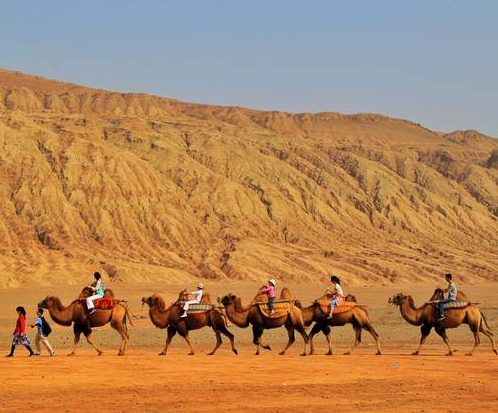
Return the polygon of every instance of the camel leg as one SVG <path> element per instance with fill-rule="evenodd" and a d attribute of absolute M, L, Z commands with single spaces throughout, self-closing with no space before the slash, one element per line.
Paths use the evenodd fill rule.
<path fill-rule="evenodd" d="M 285 348 L 278 354 L 283 355 L 284 355 L 286 351 L 295 341 L 295 336 L 294 327 L 291 325 L 286 325 L 285 328 L 287 329 L 288 335 L 288 342 Z"/>
<path fill-rule="evenodd" d="M 473 355 L 473 353 L 479 345 L 480 343 L 479 331 L 479 327 L 478 324 L 474 324 L 470 325 L 469 323 L 469 327 L 473 333 L 475 342 L 474 341 L 474 346 L 471 351 L 470 351 L 465 355 L 469 356 Z M 482 321 L 479 321 L 479 325 L 481 322 Z"/>
<path fill-rule="evenodd" d="M 232 350 L 234 354 L 238 355 L 238 352 L 236 348 L 235 349 L 234 339 L 234 335 L 227 329 L 225 325 L 223 325 L 221 329 L 220 327 L 220 332 L 226 336 L 230 341 Z"/>
<path fill-rule="evenodd" d="M 454 354 L 454 352 L 451 347 L 450 343 L 445 330 L 444 328 L 435 328 L 436 333 L 441 336 L 443 340 L 447 346 L 448 347 L 448 351 L 447 355 L 449 355 L 449 356 Z"/>
<path fill-rule="evenodd" d="M 76 351 L 76 347 L 80 340 L 81 332 L 82 331 L 76 330 L 76 326 L 75 325 L 74 332 L 74 342 L 72 350 L 68 355 L 69 356 L 73 356 L 76 354 L 75 349 Z"/>
<path fill-rule="evenodd" d="M 378 333 L 375 330 L 370 323 L 365 325 L 361 327 L 369 332 L 372 336 L 376 343 L 377 349 L 376 355 L 380 355 L 382 354 L 381 351 L 379 337 Z"/>
<path fill-rule="evenodd" d="M 432 326 L 424 325 L 421 328 L 421 336 L 420 343 L 418 348 L 414 353 L 413 351 L 412 355 L 418 355 L 420 351 L 422 346 L 424 343 L 427 337 L 430 333 L 432 329 Z"/>
<path fill-rule="evenodd" d="M 345 355 L 349 355 L 352 354 L 354 348 L 358 347 L 361 343 L 361 334 L 362 328 L 357 324 L 353 323 L 353 328 L 355 332 L 355 341 L 354 343 L 349 350 L 344 353 Z"/>
<path fill-rule="evenodd" d="M 85 337 L 87 341 L 97 352 L 99 356 L 103 354 L 103 351 L 102 351 L 96 346 L 91 337 L 91 333 L 85 335 Z"/>
<path fill-rule="evenodd" d="M 121 336 L 122 340 L 118 353 L 118 356 L 123 356 L 125 353 L 127 343 L 129 335 L 128 334 L 126 326 L 121 323 L 116 321 L 112 321 L 111 323 L 111 327 L 117 331 Z"/>
<path fill-rule="evenodd" d="M 166 355 L 167 353 L 168 348 L 172 340 L 176 333 L 176 329 L 172 327 L 168 327 L 167 332 L 167 340 L 166 338 L 165 346 L 163 350 L 159 355 Z"/>
<path fill-rule="evenodd" d="M 215 330 L 214 330 L 216 337 L 216 344 L 214 349 L 209 353 L 206 355 L 214 355 L 218 348 L 221 346 L 222 342 L 221 335 L 219 331 Z"/>
<path fill-rule="evenodd" d="M 304 326 L 303 324 L 297 324 L 295 328 L 296 328 L 301 335 L 303 339 L 304 343 L 304 347 L 303 352 L 299 355 L 303 356 L 306 356 L 307 352 L 307 347 L 309 340 L 309 339 Z"/>
<path fill-rule="evenodd" d="M 315 335 L 322 331 L 326 338 L 328 343 L 329 350 L 327 354 L 328 355 L 332 355 L 332 352 L 330 336 L 330 328 L 327 324 L 321 325 L 317 323 L 316 322 L 313 326 L 311 331 L 309 335 L 310 349 L 309 354 L 312 355 L 315 353 L 314 344 L 313 339 Z"/>
<path fill-rule="evenodd" d="M 190 349 L 190 353 L 187 354 L 189 355 L 195 355 L 195 353 L 192 345 L 190 341 L 189 335 L 189 333 L 185 326 L 184 328 L 178 330 L 178 332 L 184 339 L 187 343 Z"/>
<path fill-rule="evenodd" d="M 481 332 L 489 338 L 490 340 L 493 352 L 498 355 L 498 352 L 496 348 L 495 349 L 495 345 L 493 337 L 493 333 L 485 326 L 483 320 L 480 325 L 480 327 L 479 331 Z"/>
<path fill-rule="evenodd" d="M 259 355 L 260 353 L 261 339 L 264 329 L 262 327 L 255 325 L 252 326 L 253 332 L 253 342 L 257 347 L 255 355 Z M 265 348 L 265 346 L 262 347 Z"/>

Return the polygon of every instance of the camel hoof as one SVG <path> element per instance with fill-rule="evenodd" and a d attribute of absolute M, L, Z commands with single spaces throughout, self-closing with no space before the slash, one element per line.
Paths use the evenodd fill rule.
<path fill-rule="evenodd" d="M 235 349 L 232 350 L 235 355 L 238 355 L 238 351 Z"/>
<path fill-rule="evenodd" d="M 343 354 L 345 355 L 351 355 L 351 351 L 348 351 Z"/>
<path fill-rule="evenodd" d="M 195 353 L 193 352 L 188 353 L 189 356 L 195 355 Z"/>
<path fill-rule="evenodd" d="M 279 351 L 279 355 L 285 355 L 285 351 L 281 351 L 280 353 Z"/>
<path fill-rule="evenodd" d="M 331 351 L 328 352 L 324 355 L 331 356 L 333 355 L 333 352 Z"/>
<path fill-rule="evenodd" d="M 121 351 L 119 351 L 117 355 L 120 356 L 124 356 L 125 353 Z"/>
<path fill-rule="evenodd" d="M 310 350 L 309 355 L 314 355 L 315 353 L 315 351 L 314 350 Z"/>
<path fill-rule="evenodd" d="M 166 352 L 162 352 L 157 355 L 164 356 L 166 355 Z"/>
<path fill-rule="evenodd" d="M 213 353 L 215 352 L 209 352 L 211 353 L 207 353 L 207 355 L 211 355 L 210 356 L 215 354 Z"/>
<path fill-rule="evenodd" d="M 465 354 L 467 355 L 465 356 L 471 356 L 474 354 L 470 352 Z"/>
<path fill-rule="evenodd" d="M 306 352 L 304 352 L 300 354 L 300 356 L 304 356 L 303 357 L 307 355 Z"/>
<path fill-rule="evenodd" d="M 70 353 L 66 356 L 75 356 L 75 355 L 74 351 L 73 353 Z"/>
<path fill-rule="evenodd" d="M 104 352 L 100 351 L 98 352 L 98 356 L 100 356 L 104 354 L 102 353 Z"/>
<path fill-rule="evenodd" d="M 374 354 L 377 355 L 382 355 L 381 351 L 378 351 Z"/>
<path fill-rule="evenodd" d="M 450 352 L 446 353 L 446 356 L 453 356 L 454 355 L 453 352 Z"/>
<path fill-rule="evenodd" d="M 412 355 L 415 355 L 413 356 L 418 355 L 419 355 L 419 352 L 417 351 L 413 352 Z"/>
<path fill-rule="evenodd" d="M 271 351 L 271 347 L 268 345 L 262 347 L 265 349 Z"/>

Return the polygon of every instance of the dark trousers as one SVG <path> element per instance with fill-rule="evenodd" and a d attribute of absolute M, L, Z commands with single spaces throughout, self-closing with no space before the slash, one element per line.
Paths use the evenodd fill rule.
<path fill-rule="evenodd" d="M 438 306 L 439 315 L 441 318 L 444 314 L 444 304 L 448 303 L 455 300 L 447 298 L 439 301 Z"/>
<path fill-rule="evenodd" d="M 268 299 L 268 306 L 271 312 L 275 311 L 274 306 L 275 297 L 273 297 Z"/>

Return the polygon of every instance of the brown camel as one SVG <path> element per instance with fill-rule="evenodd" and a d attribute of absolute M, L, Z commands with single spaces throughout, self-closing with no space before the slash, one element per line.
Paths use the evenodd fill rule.
<path fill-rule="evenodd" d="M 322 331 L 327 340 L 329 350 L 326 354 L 333 355 L 331 344 L 330 333 L 330 327 L 343 326 L 348 323 L 352 324 L 356 337 L 353 346 L 344 354 L 351 354 L 352 350 L 361 344 L 361 333 L 363 328 L 370 333 L 376 342 L 377 350 L 376 354 L 381 355 L 379 336 L 371 324 L 367 311 L 362 306 L 355 306 L 350 310 L 343 313 L 337 314 L 330 318 L 323 311 L 316 300 L 311 306 L 302 309 L 303 318 L 306 326 L 308 326 L 315 322 L 309 336 L 310 340 L 310 354 L 314 354 L 313 336 Z M 356 298 L 352 295 L 347 295 L 345 300 L 351 302 L 356 302 Z M 296 305 L 301 305 L 298 301 Z"/>
<path fill-rule="evenodd" d="M 399 306 L 402 317 L 409 323 L 416 326 L 421 326 L 421 337 L 418 349 L 411 354 L 418 355 L 423 344 L 433 327 L 437 334 L 441 336 L 448 348 L 448 355 L 453 355 L 454 351 L 451 347 L 449 340 L 446 334 L 446 329 L 458 327 L 462 324 L 468 324 L 474 335 L 475 341 L 474 348 L 466 355 L 472 355 L 480 343 L 479 331 L 485 334 L 490 340 L 494 353 L 498 354 L 493 341 L 493 334 L 490 330 L 486 320 L 484 316 L 477 307 L 471 306 L 446 310 L 446 317 L 443 321 L 438 321 L 438 313 L 437 308 L 431 304 L 427 303 L 417 308 L 412 297 L 402 293 L 398 293 L 389 299 L 389 303 Z M 438 289 L 434 294 L 431 301 L 443 296 L 442 290 Z"/>
<path fill-rule="evenodd" d="M 253 302 L 244 308 L 241 303 L 241 299 L 230 293 L 218 300 L 225 307 L 226 315 L 230 321 L 239 327 L 246 328 L 251 324 L 253 333 L 253 343 L 257 346 L 256 355 L 260 355 L 260 347 L 271 350 L 270 346 L 263 344 L 261 339 L 265 329 L 271 329 L 283 326 L 287 329 L 288 335 L 288 342 L 284 350 L 279 353 L 281 355 L 285 354 L 286 350 L 295 342 L 295 329 L 299 332 L 303 338 L 304 342 L 304 350 L 302 356 L 306 356 L 306 348 L 309 340 L 306 333 L 302 314 L 300 309 L 293 304 L 288 313 L 280 317 L 272 318 L 265 316 L 258 305 Z M 283 288 L 281 295 L 281 299 L 292 299 L 292 296 L 287 288 Z"/>
<path fill-rule="evenodd" d="M 234 345 L 234 335 L 227 329 L 224 317 L 217 309 L 213 309 L 203 313 L 195 314 L 189 314 L 184 318 L 180 317 L 182 310 L 178 304 L 178 301 L 166 308 L 165 302 L 162 296 L 155 294 L 151 296 L 142 298 L 142 304 L 147 304 L 149 307 L 149 315 L 152 322 L 155 326 L 161 329 L 167 328 L 167 337 L 164 349 L 159 355 L 166 355 L 169 346 L 173 338 L 177 332 L 185 339 L 190 349 L 189 355 L 194 355 L 194 350 L 190 341 L 188 332 L 191 330 L 196 330 L 208 326 L 212 328 L 216 336 L 216 343 L 215 348 L 207 355 L 213 355 L 222 343 L 221 333 L 229 338 L 232 350 L 236 355 L 238 353 Z M 179 300 L 183 300 L 185 292 L 183 290 L 180 294 Z M 209 295 L 204 295 L 201 302 L 205 302 Z"/>
<path fill-rule="evenodd" d="M 58 324 L 65 326 L 71 326 L 73 323 L 74 337 L 74 343 L 72 351 L 67 355 L 71 356 L 75 355 L 76 348 L 82 332 L 91 346 L 97 351 L 98 355 L 104 353 L 95 344 L 91 338 L 92 328 L 103 326 L 110 322 L 112 328 L 116 330 L 121 336 L 122 340 L 118 354 L 121 356 L 125 354 L 129 335 L 126 323 L 127 316 L 132 326 L 131 315 L 127 307 L 120 303 L 116 303 L 113 309 L 98 309 L 90 316 L 81 299 L 74 300 L 69 306 L 65 307 L 59 298 L 54 296 L 48 296 L 37 305 L 48 310 L 53 321 Z"/>

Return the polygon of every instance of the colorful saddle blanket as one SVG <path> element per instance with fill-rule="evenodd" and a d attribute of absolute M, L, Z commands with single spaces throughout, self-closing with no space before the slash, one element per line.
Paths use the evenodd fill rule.
<path fill-rule="evenodd" d="M 259 306 L 260 310 L 265 317 L 274 318 L 278 318 L 287 315 L 294 304 L 294 300 L 275 300 L 274 305 L 275 313 L 270 315 L 270 309 L 267 302 L 259 302 L 255 304 Z"/>
<path fill-rule="evenodd" d="M 356 302 L 344 302 L 339 306 L 334 307 L 333 315 L 338 314 L 340 314 L 346 312 L 350 310 L 356 306 Z M 319 304 L 321 309 L 326 315 L 330 315 L 330 302 L 333 300 L 329 297 L 325 296 L 317 300 Z"/>
<path fill-rule="evenodd" d="M 116 300 L 111 299 L 107 298 L 101 298 L 103 299 L 98 299 L 94 301 L 93 302 L 96 309 L 110 309 L 114 308 Z"/>
<path fill-rule="evenodd" d="M 472 304 L 468 301 L 453 301 L 446 303 L 443 305 L 445 310 L 450 309 L 456 309 L 465 308 L 471 305 Z M 431 302 L 431 304 L 435 307 L 437 307 L 438 303 L 439 302 Z"/>
<path fill-rule="evenodd" d="M 187 314 L 198 314 L 207 312 L 212 310 L 214 306 L 213 304 L 209 303 L 200 303 L 196 304 L 191 304 L 187 310 Z M 185 303 L 184 301 L 182 302 L 178 302 L 178 304 L 182 310 Z"/>

